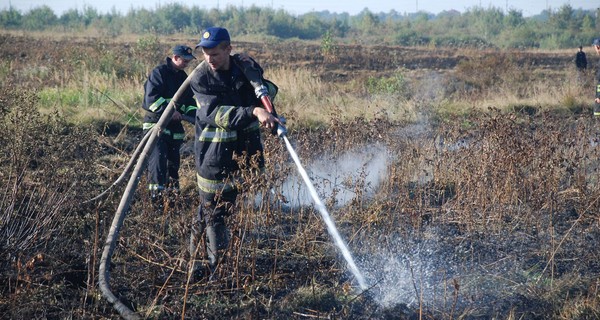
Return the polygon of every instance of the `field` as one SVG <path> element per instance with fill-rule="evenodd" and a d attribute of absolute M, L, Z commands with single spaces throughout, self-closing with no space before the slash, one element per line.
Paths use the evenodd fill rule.
<path fill-rule="evenodd" d="M 341 46 L 327 47 L 316 43 L 264 41 L 235 43 L 236 50 L 248 52 L 265 67 L 266 75 L 282 89 L 276 101 L 278 112 L 288 118 L 288 136 L 367 282 L 368 290 L 361 290 L 313 204 L 281 139 L 265 132 L 267 170 L 263 176 L 248 175 L 234 215 L 228 220 L 232 240 L 225 259 L 213 277 L 192 281 L 187 271 L 190 223 L 198 205 L 191 136 L 182 150 L 181 193 L 172 195 L 159 212 L 151 204 L 142 178 L 122 226 L 110 269 L 110 286 L 117 298 L 145 319 L 593 319 L 600 317 L 600 251 L 598 165 L 600 134 L 590 110 L 594 87 L 592 72 L 576 75 L 573 60 L 575 51 L 513 51 L 437 48 Z M 196 39 L 170 38 L 113 39 L 66 35 L 0 34 L 0 191 L 0 254 L 0 319 L 120 319 L 119 315 L 98 288 L 99 259 L 126 182 L 114 187 L 97 201 L 86 201 L 109 189 L 123 171 L 142 136 L 140 104 L 145 73 L 162 60 L 173 42 L 193 44 Z M 590 67 L 597 67 L 590 51 Z"/>

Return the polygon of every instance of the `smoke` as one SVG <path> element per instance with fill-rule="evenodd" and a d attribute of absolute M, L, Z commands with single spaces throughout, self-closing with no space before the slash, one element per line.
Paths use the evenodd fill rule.
<path fill-rule="evenodd" d="M 323 156 L 307 164 L 303 164 L 321 199 L 328 200 L 334 199 L 335 206 L 343 206 L 358 196 L 370 198 L 386 175 L 389 159 L 387 149 L 381 145 L 370 145 L 353 150 L 349 150 L 337 157 Z M 314 203 L 307 189 L 299 175 L 291 175 L 283 184 L 280 191 L 289 202 L 285 205 L 291 207 L 310 206 Z M 355 188 L 360 185 L 360 189 Z"/>

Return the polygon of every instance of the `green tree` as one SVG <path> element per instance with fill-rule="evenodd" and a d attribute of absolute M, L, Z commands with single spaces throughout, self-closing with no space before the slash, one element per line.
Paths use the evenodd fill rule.
<path fill-rule="evenodd" d="M 366 8 L 358 14 L 357 19 L 357 26 L 360 31 L 358 32 L 366 35 L 370 35 L 374 33 L 380 25 L 380 21 L 378 17 Z"/>
<path fill-rule="evenodd" d="M 35 8 L 31 10 L 27 13 L 23 15 L 22 26 L 27 30 L 43 30 L 53 26 L 57 23 L 57 17 L 49 6 L 43 4 L 43 6 Z"/>
<path fill-rule="evenodd" d="M 17 28 L 21 26 L 22 21 L 22 17 L 21 13 L 17 10 L 11 7 L 7 10 L 0 11 L 0 25 L 4 28 Z"/>
<path fill-rule="evenodd" d="M 501 32 L 504 27 L 503 20 L 504 22 L 504 15 L 501 9 L 497 8 L 484 9 L 480 7 L 475 7 L 475 8 L 467 12 L 466 16 L 472 21 L 472 25 L 473 29 L 468 33 L 472 35 L 482 36 L 486 39 L 490 39 L 496 36 Z"/>
<path fill-rule="evenodd" d="M 511 9 L 505 17 L 504 20 L 504 25 L 507 27 L 512 28 L 516 28 L 525 24 L 526 22 L 523 16 L 522 11 L 518 10 Z"/>
<path fill-rule="evenodd" d="M 316 13 L 309 13 L 304 15 L 299 18 L 300 26 L 298 33 L 298 37 L 301 39 L 317 39 L 328 30 L 328 25 L 323 21 L 319 17 Z"/>
<path fill-rule="evenodd" d="M 83 25 L 81 21 L 81 17 L 79 13 L 76 9 L 70 9 L 63 13 L 58 20 L 59 23 L 64 27 L 68 28 L 79 27 Z"/>
<path fill-rule="evenodd" d="M 288 14 L 283 10 L 280 9 L 275 12 L 270 24 L 267 28 L 268 34 L 282 38 L 289 38 L 293 37 L 297 34 L 298 30 L 298 20 L 292 16 Z"/>
<path fill-rule="evenodd" d="M 164 5 L 155 10 L 155 14 L 157 18 L 158 25 L 156 27 L 158 32 L 166 34 L 170 34 L 183 31 L 185 27 L 189 25 L 191 21 L 190 16 L 190 12 L 188 8 L 180 4 L 173 3 Z"/>
<path fill-rule="evenodd" d="M 595 25 L 593 17 L 590 15 L 588 14 L 583 17 L 582 26 L 582 31 L 585 32 L 593 32 L 595 28 Z"/>
<path fill-rule="evenodd" d="M 92 22 L 101 18 L 100 14 L 98 13 L 97 9 L 87 5 L 85 5 L 83 9 L 82 19 L 83 23 L 87 26 L 91 24 Z"/>
<path fill-rule="evenodd" d="M 557 12 L 550 17 L 549 23 L 554 29 L 558 31 L 562 31 L 567 30 L 572 31 L 577 29 L 576 26 L 577 24 L 574 18 L 574 10 L 570 5 L 566 4 L 561 7 Z"/>

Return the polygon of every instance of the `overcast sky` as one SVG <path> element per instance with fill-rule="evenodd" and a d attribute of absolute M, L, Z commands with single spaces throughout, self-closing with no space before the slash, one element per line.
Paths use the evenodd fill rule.
<path fill-rule="evenodd" d="M 113 8 L 121 14 L 126 14 L 129 10 L 142 8 L 155 9 L 159 6 L 171 3 L 180 3 L 189 6 L 197 6 L 204 9 L 215 8 L 223 8 L 227 6 L 246 7 L 253 5 L 261 7 L 270 7 L 274 9 L 283 9 L 292 14 L 297 15 L 312 11 L 321 11 L 326 10 L 339 13 L 345 12 L 354 15 L 366 8 L 375 13 L 384 12 L 394 10 L 400 13 L 410 13 L 418 11 L 425 11 L 436 14 L 442 11 L 454 9 L 463 12 L 470 8 L 479 6 L 484 8 L 495 7 L 505 10 L 516 9 L 521 11 L 525 17 L 538 14 L 543 10 L 548 8 L 555 10 L 566 4 L 570 4 L 575 9 L 596 9 L 600 7 L 600 0 L 455 0 L 451 1 L 429 0 L 373 0 L 367 1 L 357 0 L 224 0 L 203 1 L 158 0 L 0 0 L 0 9 L 7 9 L 11 6 L 23 13 L 40 6 L 47 5 L 58 15 L 69 9 L 76 9 L 81 10 L 85 7 L 95 8 L 102 13 L 110 12 Z"/>

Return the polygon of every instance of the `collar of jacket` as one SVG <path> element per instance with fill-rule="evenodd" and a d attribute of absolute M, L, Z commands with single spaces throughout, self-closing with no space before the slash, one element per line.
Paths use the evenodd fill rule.
<path fill-rule="evenodd" d="M 171 57 L 167 57 L 166 60 L 165 64 L 167 65 L 169 70 L 176 73 L 180 71 L 179 69 L 175 68 L 174 64 Z"/>

